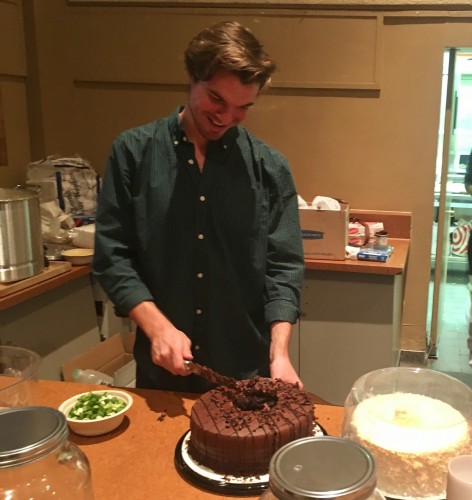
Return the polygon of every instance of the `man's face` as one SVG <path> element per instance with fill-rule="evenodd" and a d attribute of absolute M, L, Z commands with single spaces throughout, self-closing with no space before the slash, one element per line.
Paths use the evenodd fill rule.
<path fill-rule="evenodd" d="M 206 81 L 195 81 L 191 80 L 191 84 L 188 105 L 184 112 L 195 132 L 208 141 L 218 140 L 229 128 L 243 122 L 249 109 L 254 103 L 259 91 L 259 85 L 254 83 L 248 84 L 241 83 L 238 77 L 224 70 L 220 70 L 210 79 Z"/>

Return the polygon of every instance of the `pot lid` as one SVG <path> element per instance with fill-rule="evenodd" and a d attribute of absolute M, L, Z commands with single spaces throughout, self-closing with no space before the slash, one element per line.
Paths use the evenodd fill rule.
<path fill-rule="evenodd" d="M 65 416 L 57 410 L 49 407 L 33 406 L 29 407 L 18 407 L 0 411 L 0 469 L 24 464 L 39 459 L 59 447 L 67 438 L 69 433 Z"/>
<path fill-rule="evenodd" d="M 39 189 L 34 186 L 19 186 L 15 188 L 0 188 L 0 203 L 3 202 L 19 201 L 26 200 L 39 197 Z"/>
<path fill-rule="evenodd" d="M 280 498 L 295 500 L 324 499 L 355 500 L 365 499 L 374 491 L 376 484 L 376 471 L 374 458 L 369 451 L 352 441 L 342 438 L 326 436 L 322 437 L 309 437 L 296 440 L 280 448 L 274 455 L 270 463 L 269 482 L 272 491 Z"/>

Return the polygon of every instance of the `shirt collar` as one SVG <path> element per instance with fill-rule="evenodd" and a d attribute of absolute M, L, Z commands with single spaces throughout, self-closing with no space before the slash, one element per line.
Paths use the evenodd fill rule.
<path fill-rule="evenodd" d="M 169 118 L 171 120 L 169 125 L 174 146 L 178 146 L 179 144 L 186 143 L 188 139 L 182 126 L 179 115 L 184 108 L 184 106 L 178 106 L 172 113 Z M 220 148 L 227 150 L 229 150 L 236 140 L 239 134 L 239 128 L 235 126 L 226 131 L 224 135 L 217 141 L 212 141 L 212 144 L 219 144 Z"/>

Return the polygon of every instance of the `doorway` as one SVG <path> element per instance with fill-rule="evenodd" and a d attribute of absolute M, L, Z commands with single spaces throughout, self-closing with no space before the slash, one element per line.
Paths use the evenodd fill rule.
<path fill-rule="evenodd" d="M 472 146 L 472 48 L 449 48 L 444 52 L 440 124 L 438 138 L 431 260 L 431 276 L 428 315 L 429 348 L 432 368 L 449 373 L 472 384 L 472 369 L 469 365 L 469 351 L 467 343 L 471 303 L 471 287 L 469 286 L 468 271 L 467 246 L 469 233 L 472 227 L 472 196 L 467 193 L 464 186 L 464 177 Z"/>

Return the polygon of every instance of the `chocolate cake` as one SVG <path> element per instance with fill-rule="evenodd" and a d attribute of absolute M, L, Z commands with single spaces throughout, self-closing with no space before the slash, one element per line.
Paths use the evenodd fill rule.
<path fill-rule="evenodd" d="M 240 476 L 264 474 L 268 472 L 270 460 L 275 451 L 290 441 L 313 434 L 314 416 L 313 403 L 307 394 L 299 389 L 297 384 L 288 384 L 281 381 L 257 377 L 230 386 L 221 386 L 204 394 L 197 400 L 192 409 L 190 423 L 189 454 L 194 460 L 218 473 Z"/>

